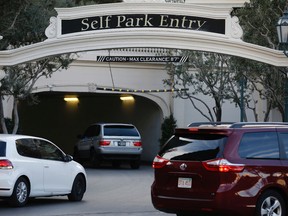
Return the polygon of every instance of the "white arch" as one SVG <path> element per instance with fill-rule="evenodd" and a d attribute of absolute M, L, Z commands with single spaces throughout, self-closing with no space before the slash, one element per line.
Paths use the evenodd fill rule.
<path fill-rule="evenodd" d="M 238 18 L 230 16 L 231 8 L 230 4 L 211 5 L 191 4 L 140 3 L 118 3 L 114 4 L 95 5 L 73 8 L 62 8 L 57 9 L 58 14 L 57 18 L 51 18 L 51 24 L 46 30 L 46 35 L 50 38 L 43 42 L 27 46 L 12 50 L 0 51 L 0 66 L 8 66 L 30 61 L 48 56 L 66 53 L 95 50 L 122 48 L 165 48 L 180 49 L 199 50 L 211 52 L 215 52 L 242 57 L 270 64 L 276 66 L 288 66 L 288 60 L 282 51 L 275 50 L 243 42 L 241 39 L 242 34 L 242 30 L 238 23 Z M 206 17 L 213 19 L 224 19 L 226 23 L 225 26 L 225 35 L 213 33 L 182 29 L 150 28 L 122 28 L 85 32 L 61 35 L 61 20 L 77 19 L 83 17 L 100 16 L 120 14 L 131 14 L 131 12 L 137 14 L 165 14 Z"/>
<path fill-rule="evenodd" d="M 288 67 L 288 58 L 280 51 L 243 42 L 241 39 L 243 33 L 238 21 L 238 17 L 230 17 L 233 2 L 239 6 L 244 0 L 224 0 L 218 5 L 211 0 L 204 0 L 200 1 L 188 0 L 196 4 L 176 4 L 154 3 L 124 3 L 97 5 L 73 8 L 57 8 L 58 16 L 50 18 L 51 23 L 45 32 L 48 39 L 43 42 L 11 50 L 0 51 L 0 67 L 14 65 L 46 57 L 60 54 L 94 50 L 102 50 L 122 48 L 164 48 L 193 50 L 215 52 L 242 57 L 262 62 L 276 66 Z M 225 34 L 220 34 L 183 29 L 163 28 L 126 28 L 110 29 L 98 31 L 80 32 L 70 34 L 62 35 L 61 30 L 61 20 L 78 19 L 76 18 L 123 14 L 132 14 L 165 14 L 189 16 L 204 17 L 215 19 L 221 19 L 225 20 Z M 170 108 L 166 102 L 161 98 L 154 95 L 144 95 L 157 103 L 162 110 L 164 116 L 170 114 Z M 207 2 L 205 5 L 202 1 Z"/>
<path fill-rule="evenodd" d="M 0 66 L 6 66 L 13 65 L 49 56 L 65 53 L 84 51 L 121 48 L 164 48 L 181 49 L 198 50 L 221 53 L 246 58 L 276 66 L 288 66 L 288 58 L 284 55 L 282 51 L 275 50 L 247 43 L 240 40 L 231 39 L 201 32 L 193 33 L 182 30 L 161 29 L 145 30 L 141 29 L 129 30 L 125 29 L 123 30 L 119 30 L 103 32 L 95 34 L 83 35 L 70 38 L 52 39 L 39 43 L 12 50 L 2 51 L 0 53 Z"/>

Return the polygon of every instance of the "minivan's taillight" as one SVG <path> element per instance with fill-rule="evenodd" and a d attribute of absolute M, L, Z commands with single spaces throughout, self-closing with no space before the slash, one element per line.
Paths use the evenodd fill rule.
<path fill-rule="evenodd" d="M 110 145 L 111 141 L 105 140 L 100 140 L 99 145 L 102 146 L 106 146 Z"/>
<path fill-rule="evenodd" d="M 13 169 L 13 165 L 12 165 L 11 161 L 10 161 L 6 159 L 2 160 L 0 160 L 0 169 Z"/>
<path fill-rule="evenodd" d="M 152 166 L 154 169 L 162 168 L 170 161 L 166 159 L 161 157 L 158 155 L 154 158 Z"/>
<path fill-rule="evenodd" d="M 138 142 L 133 142 L 133 145 L 137 147 L 141 147 L 142 146 L 142 142 L 140 141 L 136 141 Z"/>
<path fill-rule="evenodd" d="M 225 159 L 221 158 L 219 159 L 215 159 L 202 162 L 203 166 L 208 170 L 210 171 L 227 172 L 239 172 L 243 171 L 244 168 L 244 164 L 235 164 L 231 163 Z"/>

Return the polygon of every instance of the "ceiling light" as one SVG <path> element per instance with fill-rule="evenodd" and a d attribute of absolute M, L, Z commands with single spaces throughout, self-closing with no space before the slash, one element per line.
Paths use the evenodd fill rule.
<path fill-rule="evenodd" d="M 78 98 L 73 96 L 74 97 L 70 96 L 71 97 L 68 96 L 63 98 L 65 99 L 64 100 L 67 102 L 79 102 L 79 99 Z"/>
<path fill-rule="evenodd" d="M 123 101 L 133 101 L 134 99 L 134 97 L 130 95 L 125 95 L 127 96 L 122 96 L 119 98 Z"/>

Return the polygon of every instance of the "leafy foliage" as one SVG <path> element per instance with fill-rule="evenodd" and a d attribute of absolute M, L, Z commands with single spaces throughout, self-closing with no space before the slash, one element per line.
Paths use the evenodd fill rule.
<path fill-rule="evenodd" d="M 286 98 L 285 88 L 287 81 L 286 75 L 287 73 L 285 68 L 279 68 L 266 64 L 245 59 L 233 58 L 233 69 L 237 70 L 239 74 L 242 74 L 250 85 L 248 85 L 247 90 L 251 92 L 256 91 L 259 93 L 260 99 L 268 101 L 265 113 L 264 121 L 268 121 L 270 112 L 273 109 L 278 109 L 282 116 L 283 121 L 285 116 L 284 106 L 285 96 Z M 245 7 L 236 11 L 235 14 L 239 17 L 240 23 L 244 30 L 244 35 L 243 40 L 247 42 L 274 49 L 278 49 L 279 46 L 276 29 L 276 24 L 278 20 L 283 14 L 283 10 L 287 4 L 287 0 L 250 0 L 250 2 L 245 3 Z M 246 103 L 247 108 L 253 110 L 256 121 L 258 120 L 258 115 L 255 108 L 249 106 L 249 99 Z M 255 105 L 259 101 L 254 101 Z"/>
<path fill-rule="evenodd" d="M 101 3 L 119 2 L 119 0 L 76 0 L 72 1 L 62 0 L 8 0 L 0 0 L 0 33 L 3 38 L 0 42 L 0 50 L 7 50 L 29 45 L 46 40 L 45 30 L 49 24 L 50 17 L 56 15 L 55 7 L 69 7 L 92 4 Z M 52 56 L 31 62 L 3 68 L 6 74 L 5 78 L 1 80 L 0 98 L 3 98 L 3 96 L 12 95 L 14 99 L 13 112 L 14 129 L 12 133 L 16 133 L 18 129 L 19 123 L 18 110 L 17 106 L 19 100 L 24 100 L 28 98 L 32 98 L 34 102 L 37 101 L 33 99 L 32 89 L 37 80 L 42 77 L 50 77 L 55 72 L 68 67 L 73 60 L 73 54 L 64 54 L 59 56 Z M 0 117 L 2 129 L 4 133 L 8 133 L 4 117 L 3 106 L 3 101 L 0 99 Z"/>
<path fill-rule="evenodd" d="M 172 113 L 170 116 L 164 118 L 164 120 L 161 126 L 161 129 L 162 133 L 161 137 L 159 141 L 160 143 L 160 147 L 164 145 L 173 134 L 177 126 L 176 121 Z"/>
<path fill-rule="evenodd" d="M 274 49 L 277 49 L 278 45 L 278 42 L 276 28 L 276 24 L 278 20 L 282 15 L 284 9 L 287 2 L 286 0 L 251 0 L 245 3 L 245 7 L 236 10 L 233 14 L 239 17 L 240 23 L 244 31 L 244 35 L 243 40 L 247 42 L 267 47 Z"/>
<path fill-rule="evenodd" d="M 167 70 L 170 77 L 169 79 L 164 80 L 164 84 L 178 88 L 190 89 L 187 91 L 178 92 L 177 96 L 183 99 L 188 99 L 196 110 L 209 121 L 221 121 L 222 115 L 222 105 L 225 99 L 228 99 L 227 89 L 229 88 L 229 81 L 231 74 L 229 71 L 227 66 L 229 58 L 228 56 L 220 54 L 194 51 L 188 51 L 182 50 L 180 55 L 189 56 L 190 61 L 181 65 L 177 64 L 176 65 L 171 63 L 167 64 Z M 205 101 L 198 96 L 199 94 L 211 97 L 214 101 L 214 106 L 210 108 Z"/>
<path fill-rule="evenodd" d="M 0 18 L 0 35 L 4 37 L 0 42 L 0 50 L 15 48 L 35 43 L 40 42 L 46 39 L 45 34 L 45 30 L 49 24 L 49 20 L 51 16 L 57 16 L 56 12 L 54 8 L 61 7 L 70 7 L 97 4 L 117 2 L 121 2 L 121 0 L 54 0 L 0 0 Z"/>
<path fill-rule="evenodd" d="M 287 93 L 285 88 L 287 81 L 286 76 L 287 72 L 285 68 L 279 68 L 266 64 L 242 58 L 228 56 L 220 54 L 181 50 L 174 52 L 182 55 L 189 56 L 191 62 L 180 65 L 167 64 L 167 70 L 170 78 L 163 81 L 169 86 L 189 88 L 189 91 L 177 93 L 177 96 L 189 100 L 194 108 L 205 118 L 209 121 L 221 121 L 222 115 L 222 106 L 225 101 L 229 101 L 237 107 L 242 107 L 241 98 L 242 96 L 246 111 L 251 110 L 253 111 L 255 121 L 268 121 L 271 109 L 278 109 L 282 115 L 283 121 L 285 114 L 284 103 Z M 283 10 L 288 1 L 285 0 L 251 0 L 245 3 L 245 7 L 236 9 L 232 12 L 232 16 L 238 16 L 244 32 L 243 40 L 247 42 L 274 49 L 278 48 L 276 25 L 278 18 L 282 16 Z M 199 94 L 205 95 L 213 99 L 214 103 L 212 108 Z M 266 101 L 267 107 L 260 109 L 260 100 Z M 248 121 L 246 112 L 244 114 L 244 120 Z M 241 92 L 241 86 L 244 87 L 244 92 Z M 260 120 L 260 114 L 264 116 Z"/>

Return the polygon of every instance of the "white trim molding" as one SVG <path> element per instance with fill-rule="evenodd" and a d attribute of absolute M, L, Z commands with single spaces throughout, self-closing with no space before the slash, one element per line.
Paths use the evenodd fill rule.
<path fill-rule="evenodd" d="M 45 32 L 48 39 L 43 42 L 11 50 L 0 51 L 0 67 L 18 64 L 49 56 L 67 53 L 74 53 L 84 51 L 113 49 L 134 48 L 158 48 L 198 50 L 201 51 L 214 52 L 246 58 L 262 62 L 276 66 L 288 67 L 288 58 L 280 51 L 243 42 L 241 38 L 243 34 L 238 18 L 230 16 L 231 8 L 230 4 L 211 5 L 185 4 L 149 3 L 115 3 L 113 4 L 106 4 L 86 6 L 71 8 L 57 8 L 58 16 L 50 18 L 50 23 Z M 145 26 L 141 28 L 137 24 L 131 28 L 131 23 L 128 23 L 130 28 L 95 28 L 95 31 L 77 31 L 67 34 L 62 34 L 62 30 L 63 20 L 70 20 L 83 19 L 83 17 L 95 17 L 96 14 L 99 19 L 105 18 L 106 26 L 111 16 L 130 16 L 132 13 L 137 15 L 141 14 L 147 16 L 151 14 L 163 16 L 169 15 L 174 16 L 183 16 L 179 22 L 187 22 L 186 16 L 192 19 L 204 19 L 223 20 L 225 29 L 223 34 L 192 29 L 178 28 L 165 28 L 157 26 Z M 244 2 L 234 0 L 231 2 Z M 191 19 L 190 23 L 196 21 Z"/>

